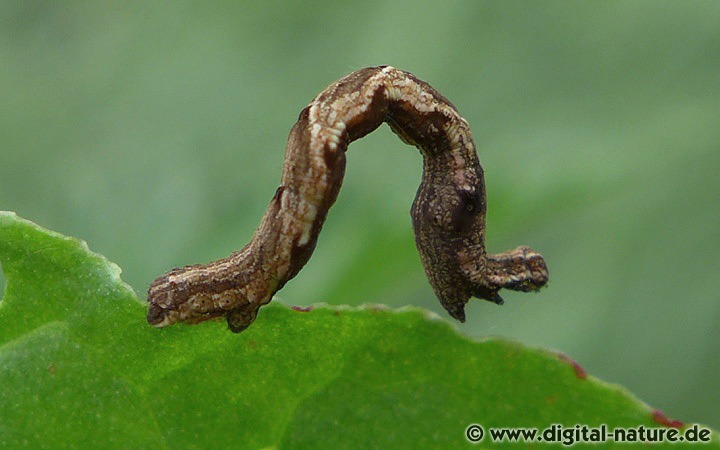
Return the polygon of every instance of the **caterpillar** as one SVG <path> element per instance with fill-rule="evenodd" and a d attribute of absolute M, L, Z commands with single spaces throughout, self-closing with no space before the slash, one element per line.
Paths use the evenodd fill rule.
<path fill-rule="evenodd" d="M 417 147 L 423 157 L 422 181 L 411 209 L 415 240 L 426 275 L 441 304 L 454 319 L 465 322 L 465 305 L 472 296 L 502 305 L 499 290 L 503 288 L 525 292 L 538 290 L 548 282 L 546 262 L 539 253 L 525 246 L 497 254 L 488 254 L 485 249 L 486 195 L 484 176 L 467 121 L 459 114 L 455 106 L 428 84 L 410 73 L 388 66 L 359 69 L 327 87 L 302 111 L 288 138 L 280 185 L 277 189 L 252 239 L 245 247 L 225 258 L 206 264 L 177 268 L 157 278 L 148 289 L 148 322 L 158 328 L 180 322 L 194 323 L 225 316 L 231 331 L 240 333 L 253 322 L 260 307 L 270 302 L 274 294 L 298 273 L 311 257 L 327 214 L 336 199 L 344 177 L 347 147 L 352 142 L 370 133 L 385 122 L 404 143 Z"/>

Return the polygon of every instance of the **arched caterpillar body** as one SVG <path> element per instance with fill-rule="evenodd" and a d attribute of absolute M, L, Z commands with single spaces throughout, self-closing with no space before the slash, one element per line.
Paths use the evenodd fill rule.
<path fill-rule="evenodd" d="M 251 241 L 242 249 L 219 261 L 175 269 L 156 279 L 148 290 L 148 323 L 160 327 L 179 322 L 197 323 L 211 318 L 226 316 L 231 331 L 240 332 L 252 323 L 260 307 L 270 302 L 274 294 L 299 272 L 311 256 L 328 211 L 335 201 L 344 176 L 347 147 L 351 142 L 364 136 L 386 122 L 403 141 L 418 148 L 424 158 L 422 182 L 412 206 L 411 213 L 416 242 L 426 274 L 440 302 L 453 318 L 465 321 L 464 306 L 472 296 L 502 304 L 498 291 L 502 288 L 524 291 L 536 290 L 546 284 L 549 272 L 541 255 L 527 247 L 497 254 L 487 254 L 484 245 L 486 205 L 484 177 L 468 124 L 459 114 L 456 107 L 429 85 L 407 72 L 384 66 L 365 68 L 352 73 L 326 88 L 301 113 L 289 136 L 280 185 Z"/>

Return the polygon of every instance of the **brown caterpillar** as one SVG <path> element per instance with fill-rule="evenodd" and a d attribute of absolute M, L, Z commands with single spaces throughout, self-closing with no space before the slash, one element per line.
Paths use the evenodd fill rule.
<path fill-rule="evenodd" d="M 499 289 L 504 288 L 528 292 L 544 287 L 549 276 L 542 255 L 525 246 L 498 254 L 487 254 L 484 246 L 486 199 L 483 170 L 479 162 L 468 124 L 453 105 L 429 85 L 407 72 L 385 66 L 365 68 L 352 73 L 326 88 L 301 113 L 289 136 L 280 185 L 251 241 L 242 249 L 221 260 L 172 270 L 153 281 L 148 292 L 148 323 L 160 327 L 180 322 L 196 323 L 225 315 L 232 332 L 240 332 L 252 323 L 260 307 L 270 302 L 274 294 L 299 272 L 311 256 L 328 211 L 335 201 L 344 176 L 347 146 L 386 122 L 403 141 L 418 148 L 424 159 L 422 181 L 411 210 L 416 243 L 428 278 L 440 302 L 453 318 L 465 322 L 464 306 L 472 296 L 502 304 Z"/>

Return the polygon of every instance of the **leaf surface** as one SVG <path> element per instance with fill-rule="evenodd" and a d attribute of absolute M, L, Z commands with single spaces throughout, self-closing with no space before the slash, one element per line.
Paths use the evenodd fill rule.
<path fill-rule="evenodd" d="M 120 268 L 89 250 L 84 242 L 48 231 L 11 213 L 0 213 L 0 260 L 8 282 L 0 307 L 0 442 L 2 448 L 100 445 L 106 448 L 308 448 L 460 448 L 470 446 L 464 435 L 468 425 L 475 423 L 488 427 L 546 427 L 557 422 L 571 428 L 574 424 L 661 427 L 657 414 L 623 389 L 585 375 L 581 367 L 562 355 L 498 339 L 473 341 L 458 334 L 448 322 L 415 307 L 396 310 L 371 305 L 356 309 L 322 306 L 306 311 L 274 302 L 261 309 L 257 321 L 247 331 L 234 336 L 221 321 L 156 329 L 145 324 L 146 305 L 120 278 Z M 716 436 L 711 448 L 719 448 Z"/>

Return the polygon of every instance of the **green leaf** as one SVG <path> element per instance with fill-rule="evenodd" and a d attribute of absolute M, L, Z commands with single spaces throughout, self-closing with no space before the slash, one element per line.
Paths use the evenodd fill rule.
<path fill-rule="evenodd" d="M 622 389 L 585 375 L 578 365 L 555 353 L 497 339 L 474 342 L 458 334 L 448 322 L 416 308 L 393 310 L 374 305 L 356 309 L 321 306 L 306 312 L 275 303 L 261 309 L 257 322 L 240 336 L 230 333 L 223 322 L 155 329 L 145 324 L 145 305 L 119 277 L 120 268 L 88 250 L 86 243 L 48 231 L 11 213 L 0 213 L 0 260 L 7 279 L 6 293 L 0 306 L 0 448 L 80 446 L 98 445 L 104 448 L 260 448 L 264 447 L 451 448 L 468 447 L 464 429 L 473 422 L 488 427 L 546 427 L 552 424 L 662 427 L 660 415 Z M 716 434 L 710 448 L 720 448 Z"/>

